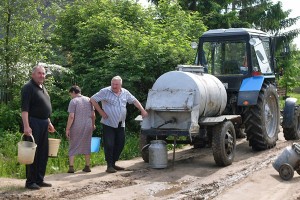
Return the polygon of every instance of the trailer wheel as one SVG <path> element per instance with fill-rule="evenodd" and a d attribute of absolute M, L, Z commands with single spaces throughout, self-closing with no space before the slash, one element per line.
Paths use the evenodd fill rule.
<path fill-rule="evenodd" d="M 249 107 L 245 113 L 244 112 L 245 131 L 247 134 L 247 139 L 249 140 L 249 144 L 253 150 L 263 150 L 274 147 L 278 138 L 279 126 L 280 114 L 278 94 L 277 94 L 275 86 L 271 84 L 264 83 L 259 95 L 257 102 L 257 105 Z"/>
<path fill-rule="evenodd" d="M 293 178 L 294 174 L 294 170 L 292 166 L 286 163 L 285 163 L 281 165 L 279 169 L 279 174 L 282 179 L 287 181 Z"/>
<path fill-rule="evenodd" d="M 231 165 L 234 159 L 236 146 L 236 138 L 234 126 L 232 122 L 231 121 L 227 121 L 214 127 L 214 130 L 212 138 L 212 147 L 214 159 L 217 165 L 220 166 L 226 166 Z"/>
<path fill-rule="evenodd" d="M 140 134 L 139 143 L 139 147 L 141 154 L 142 158 L 144 161 L 144 162 L 148 163 L 149 161 L 149 153 L 148 149 L 150 145 L 149 142 L 150 144 L 150 138 L 147 136 L 143 134 Z"/>
<path fill-rule="evenodd" d="M 149 148 L 150 144 L 145 145 L 142 149 L 141 152 L 142 159 L 145 161 L 143 162 L 149 163 Z"/>

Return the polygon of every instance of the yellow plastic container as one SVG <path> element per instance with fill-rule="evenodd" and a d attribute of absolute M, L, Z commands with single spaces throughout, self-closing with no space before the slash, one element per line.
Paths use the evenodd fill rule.
<path fill-rule="evenodd" d="M 60 143 L 61 141 L 60 139 L 48 138 L 49 144 L 49 149 L 48 156 L 51 157 L 57 157 L 58 152 Z"/>
<path fill-rule="evenodd" d="M 32 164 L 34 160 L 36 150 L 37 146 L 35 142 L 34 138 L 31 134 L 32 141 L 34 142 L 26 141 L 22 141 L 22 139 L 24 135 L 24 133 L 21 137 L 21 141 L 19 142 L 18 143 L 18 162 L 22 164 Z"/>

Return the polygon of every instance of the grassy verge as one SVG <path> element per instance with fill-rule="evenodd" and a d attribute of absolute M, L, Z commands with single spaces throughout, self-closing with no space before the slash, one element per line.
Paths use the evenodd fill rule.
<path fill-rule="evenodd" d="M 0 144 L 0 177 L 19 178 L 25 178 L 25 164 L 19 164 L 17 160 L 17 144 L 21 139 L 21 133 L 12 133 L 8 132 L 1 133 L 1 138 L 3 138 Z M 46 172 L 47 174 L 66 173 L 69 165 L 68 154 L 68 140 L 62 139 L 59 149 L 58 156 L 54 158 L 49 157 Z M 133 158 L 139 156 L 138 141 L 138 136 L 135 134 L 131 134 L 127 133 L 126 138 L 126 143 L 123 152 L 122 152 L 120 160 L 124 160 Z M 95 166 L 102 165 L 106 164 L 102 144 L 99 153 L 91 153 L 91 167 Z M 75 157 L 75 161 L 74 166 L 75 170 L 81 170 L 84 168 L 85 162 L 83 155 L 79 155 Z"/>

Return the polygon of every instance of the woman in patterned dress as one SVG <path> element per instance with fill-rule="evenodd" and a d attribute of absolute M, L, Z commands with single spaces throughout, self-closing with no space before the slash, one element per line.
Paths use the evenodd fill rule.
<path fill-rule="evenodd" d="M 74 173 L 74 161 L 75 155 L 85 155 L 85 159 L 86 165 L 83 171 L 86 172 L 91 172 L 90 167 L 91 142 L 92 133 L 95 128 L 95 113 L 92 105 L 89 98 L 85 96 L 81 95 L 81 89 L 77 86 L 72 86 L 69 91 L 70 95 L 72 99 L 69 104 L 68 110 L 69 114 L 68 120 L 66 128 L 66 136 L 69 140 L 69 168 L 68 173 Z"/>

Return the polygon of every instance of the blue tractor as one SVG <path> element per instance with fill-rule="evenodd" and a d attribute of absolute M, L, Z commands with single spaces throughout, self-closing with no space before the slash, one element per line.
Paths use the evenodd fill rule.
<path fill-rule="evenodd" d="M 236 129 L 236 133 L 237 137 L 241 137 L 246 136 L 250 146 L 255 150 L 263 150 L 274 147 L 278 138 L 280 122 L 280 113 L 278 93 L 277 94 L 275 75 L 275 39 L 266 33 L 258 30 L 239 28 L 233 28 L 229 29 L 222 29 L 210 30 L 204 33 L 200 38 L 198 48 L 198 52 L 195 64 L 204 66 L 205 70 L 209 73 L 217 77 L 224 85 L 226 89 L 228 102 L 225 110 L 223 114 L 236 114 L 242 116 L 242 123 Z M 286 140 L 300 139 L 300 129 L 299 110 L 295 98 L 287 98 L 283 114 L 283 121 L 282 125 L 284 134 Z"/>

